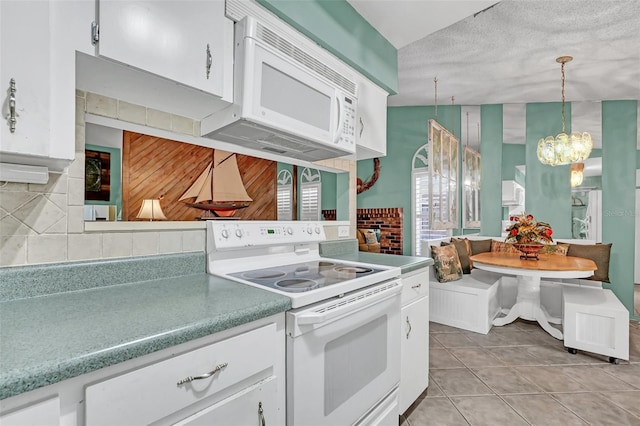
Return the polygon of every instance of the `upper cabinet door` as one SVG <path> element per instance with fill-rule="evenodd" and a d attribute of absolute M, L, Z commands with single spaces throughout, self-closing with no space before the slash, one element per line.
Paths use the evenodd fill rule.
<path fill-rule="evenodd" d="M 99 34 L 98 51 L 99 55 L 169 79 L 220 97 L 224 95 L 225 68 L 224 64 L 225 48 L 233 40 L 224 40 L 230 36 L 225 29 L 225 0 L 198 1 L 194 0 L 139 1 L 99 0 Z"/>
<path fill-rule="evenodd" d="M 358 119 L 356 125 L 357 160 L 386 156 L 387 134 L 387 92 L 382 89 L 367 79 L 363 77 L 359 79 L 358 90 L 358 102 L 357 109 Z"/>
<path fill-rule="evenodd" d="M 2 124 L 0 132 L 0 151 L 3 157 L 8 154 L 49 157 L 50 120 L 50 109 L 49 72 L 50 68 L 49 41 L 49 30 L 50 4 L 45 1 L 0 1 L 0 104 L 2 108 Z M 11 126 L 11 116 L 16 120 Z M 14 91 L 10 88 L 12 78 Z"/>

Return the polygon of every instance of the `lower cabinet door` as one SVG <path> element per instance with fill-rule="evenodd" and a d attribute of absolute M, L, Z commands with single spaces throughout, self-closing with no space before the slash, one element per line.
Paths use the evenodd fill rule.
<path fill-rule="evenodd" d="M 203 425 L 210 426 L 214 425 L 227 426 L 254 426 L 273 425 L 278 417 L 277 410 L 285 407 L 277 407 L 276 377 L 272 376 L 263 381 L 253 385 L 199 412 L 176 424 L 180 426 L 198 426 Z"/>
<path fill-rule="evenodd" d="M 429 297 L 423 297 L 402 308 L 401 313 L 401 325 L 402 329 L 401 340 L 401 376 L 399 398 L 399 413 L 404 413 L 407 409 L 428 386 L 429 362 Z"/>

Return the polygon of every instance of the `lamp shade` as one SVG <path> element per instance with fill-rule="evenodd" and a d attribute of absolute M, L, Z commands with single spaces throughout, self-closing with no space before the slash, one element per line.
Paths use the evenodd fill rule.
<path fill-rule="evenodd" d="M 167 220 L 161 208 L 160 204 L 160 200 L 156 199 L 144 199 L 136 218 L 140 219 L 159 220 Z"/>

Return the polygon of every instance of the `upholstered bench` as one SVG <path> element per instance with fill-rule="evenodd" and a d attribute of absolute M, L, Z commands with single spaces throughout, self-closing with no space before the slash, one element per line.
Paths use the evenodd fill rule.
<path fill-rule="evenodd" d="M 578 349 L 603 355 L 608 356 L 611 363 L 618 363 L 618 359 L 629 360 L 629 314 L 627 310 L 611 290 L 592 287 L 564 286 L 562 291 L 563 309 L 563 324 L 564 344 L 571 353 L 576 353 Z"/>
<path fill-rule="evenodd" d="M 473 269 L 470 274 L 464 274 L 460 280 L 439 283 L 435 275 L 434 267 L 430 267 L 429 278 L 429 319 L 433 322 L 474 332 L 486 334 L 491 330 L 493 319 L 501 312 L 498 297 L 501 275 L 494 273 L 477 269 Z M 423 241 L 422 253 L 431 253 L 430 246 L 438 246 L 443 242 L 450 242 L 448 238 Z"/>

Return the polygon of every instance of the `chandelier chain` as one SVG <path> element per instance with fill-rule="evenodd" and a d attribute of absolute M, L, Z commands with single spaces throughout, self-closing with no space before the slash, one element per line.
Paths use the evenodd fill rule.
<path fill-rule="evenodd" d="M 437 122 L 437 105 L 438 107 L 437 100 L 437 77 L 434 77 L 434 95 L 435 113 L 435 119 Z"/>
<path fill-rule="evenodd" d="M 564 68 L 565 66 L 565 62 L 561 63 L 561 75 L 562 87 L 561 91 L 562 103 L 561 109 L 562 119 L 562 133 L 565 133 L 565 72 Z"/>

